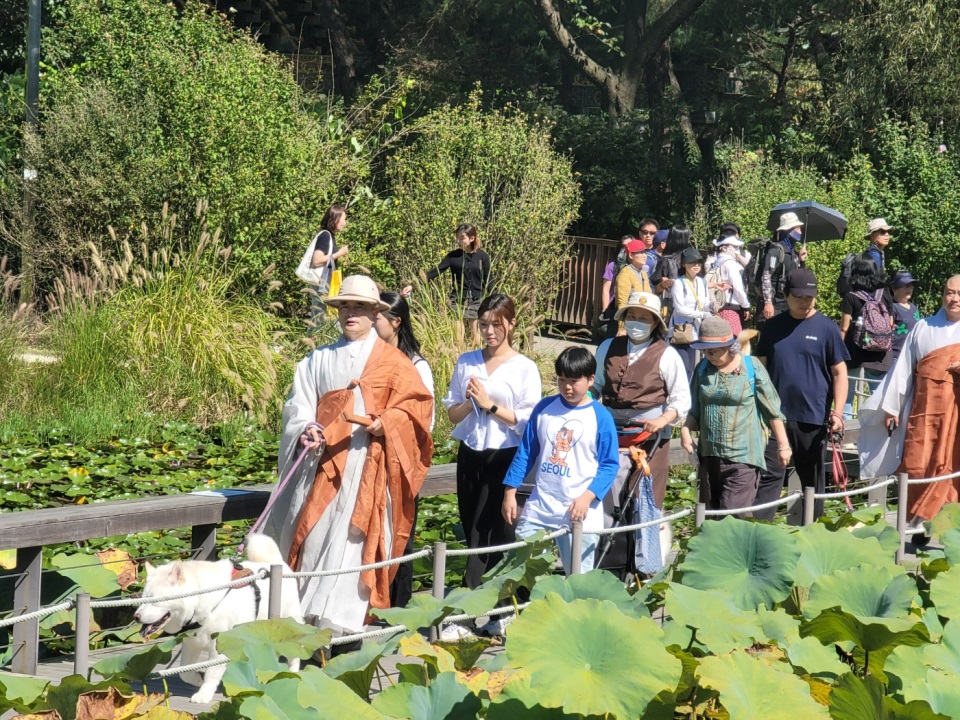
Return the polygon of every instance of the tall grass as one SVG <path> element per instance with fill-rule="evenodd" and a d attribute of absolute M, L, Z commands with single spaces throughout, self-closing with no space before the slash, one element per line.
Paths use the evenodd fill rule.
<path fill-rule="evenodd" d="M 106 258 L 91 244 L 90 258 L 82 272 L 65 269 L 47 302 L 51 312 L 47 328 L 48 346 L 59 362 L 32 370 L 27 380 L 34 421 L 48 427 L 62 426 L 77 440 L 143 430 L 169 418 L 207 425 L 227 421 L 240 415 L 266 425 L 278 418 L 283 388 L 278 372 L 285 360 L 275 351 L 286 326 L 252 297 L 236 290 L 241 271 L 231 260 L 231 249 L 222 243 L 220 233 L 206 228 L 206 203 L 200 203 L 193 218 L 184 225 L 164 207 L 161 224 L 154 233 L 144 224 L 136 237 L 116 241 L 121 257 Z M 20 424 L 20 413 L 10 407 L 3 415 L 9 430 Z"/>
<path fill-rule="evenodd" d="M 5 396 L 18 386 L 22 372 L 22 364 L 19 356 L 26 348 L 32 312 L 32 308 L 25 305 L 19 305 L 16 301 L 19 279 L 8 270 L 7 257 L 0 259 L 0 326 L 0 392 Z"/>

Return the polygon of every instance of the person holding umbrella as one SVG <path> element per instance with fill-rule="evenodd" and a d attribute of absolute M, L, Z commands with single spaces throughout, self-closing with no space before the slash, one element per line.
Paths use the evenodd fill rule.
<path fill-rule="evenodd" d="M 768 246 L 763 258 L 762 289 L 763 302 L 762 315 L 765 321 L 788 309 L 786 296 L 784 292 L 784 279 L 794 270 L 805 267 L 807 249 L 802 245 L 804 224 L 795 212 L 784 212 L 779 219 L 779 224 L 776 229 L 776 240 Z"/>

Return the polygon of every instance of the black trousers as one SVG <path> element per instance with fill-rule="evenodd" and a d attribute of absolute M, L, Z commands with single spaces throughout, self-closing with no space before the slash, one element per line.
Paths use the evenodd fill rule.
<path fill-rule="evenodd" d="M 464 443 L 460 443 L 457 459 L 457 491 L 459 512 L 468 547 L 475 548 L 514 542 L 514 528 L 504 521 L 501 511 L 504 494 L 503 480 L 518 448 L 491 449 L 479 451 L 472 450 Z M 468 556 L 464 582 L 469 588 L 474 588 L 481 584 L 481 577 L 501 560 L 502 552 Z"/>
<path fill-rule="evenodd" d="M 397 572 L 390 586 L 390 597 L 391 607 L 405 607 L 413 595 L 414 562 L 408 562 L 397 566 Z M 414 552 L 414 543 L 416 531 L 419 502 L 419 494 L 415 499 L 415 511 L 409 537 L 403 554 L 408 555 Z"/>
<path fill-rule="evenodd" d="M 753 504 L 757 492 L 760 475 L 759 468 L 743 463 L 733 462 L 714 456 L 701 458 L 699 469 L 700 489 L 700 501 L 706 504 L 709 509 L 739 509 Z"/>
<path fill-rule="evenodd" d="M 797 472 L 802 487 L 814 487 L 816 493 L 823 493 L 825 489 L 825 471 L 823 452 L 827 437 L 827 428 L 825 424 L 816 424 L 802 423 L 786 420 L 786 432 L 793 454 L 793 465 Z M 779 463 L 776 438 L 772 434 L 765 449 L 766 470 L 762 471 L 755 504 L 770 502 L 779 498 L 787 476 L 787 468 Z M 776 508 L 753 512 L 755 518 L 763 520 L 772 520 L 776 512 Z M 822 500 L 816 500 L 814 512 L 815 517 L 822 515 L 824 504 Z"/>

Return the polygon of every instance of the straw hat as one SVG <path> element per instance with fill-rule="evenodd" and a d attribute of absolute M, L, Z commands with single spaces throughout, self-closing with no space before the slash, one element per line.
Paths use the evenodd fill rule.
<path fill-rule="evenodd" d="M 648 292 L 635 291 L 630 294 L 625 305 L 617 309 L 614 320 L 621 321 L 629 308 L 639 308 L 647 311 L 653 314 L 657 319 L 664 332 L 667 328 L 661 314 L 661 302 L 658 296 Z"/>
<path fill-rule="evenodd" d="M 785 212 L 780 217 L 780 225 L 777 229 L 778 232 L 783 231 L 788 231 L 799 227 L 803 227 L 804 223 L 800 221 L 797 214 L 793 212 Z"/>
<path fill-rule="evenodd" d="M 380 294 L 376 284 L 372 279 L 364 275 L 352 275 L 345 278 L 342 282 L 339 293 L 335 296 L 321 298 L 326 305 L 337 308 L 348 302 L 357 302 L 372 306 L 372 310 L 383 311 L 390 309 L 390 305 L 380 300 Z"/>
<path fill-rule="evenodd" d="M 894 229 L 889 225 L 884 218 L 875 218 L 869 221 L 866 234 L 866 237 L 870 237 L 875 232 L 880 230 L 891 231 Z"/>

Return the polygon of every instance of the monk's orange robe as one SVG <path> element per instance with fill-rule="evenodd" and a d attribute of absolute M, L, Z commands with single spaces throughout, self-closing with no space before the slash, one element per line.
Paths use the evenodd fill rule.
<path fill-rule="evenodd" d="M 359 379 L 359 385 L 367 415 L 381 420 L 385 432 L 383 437 L 371 436 L 360 480 L 357 501 L 350 523 L 365 535 L 362 560 L 364 565 L 402 556 L 412 528 L 416 498 L 432 462 L 433 446 L 430 430 L 433 411 L 433 399 L 410 360 L 398 349 L 377 339 Z M 340 490 L 352 433 L 367 431 L 347 422 L 334 413 L 335 419 L 323 429 L 327 446 L 318 464 L 316 477 L 300 515 L 287 561 L 291 568 L 305 570 L 299 567 L 302 544 Z M 389 608 L 389 587 L 398 567 L 364 571 L 359 578 L 370 591 L 370 606 L 376 608 Z M 320 397 L 317 412 L 328 417 L 333 393 L 336 403 L 343 402 L 347 411 L 354 412 L 352 391 L 337 390 Z M 388 487 L 392 505 L 392 547 L 387 549 L 384 528 Z"/>
<path fill-rule="evenodd" d="M 960 414 L 960 388 L 958 375 L 947 370 L 947 366 L 960 359 L 960 346 L 952 344 L 931 352 L 918 362 L 915 373 L 914 400 L 906 431 L 901 471 L 907 473 L 909 478 L 929 478 L 949 474 L 960 468 L 960 434 L 957 427 Z M 960 478 L 921 485 L 909 485 L 908 496 L 910 513 L 926 520 L 933 518 L 945 503 L 957 502 L 960 495 Z"/>

